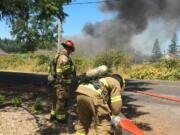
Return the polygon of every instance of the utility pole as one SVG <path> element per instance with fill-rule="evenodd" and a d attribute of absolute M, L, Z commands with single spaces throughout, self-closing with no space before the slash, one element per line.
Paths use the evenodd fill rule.
<path fill-rule="evenodd" d="M 62 22 L 60 17 L 58 17 L 58 40 L 57 47 L 57 51 L 60 51 L 60 46 L 62 39 Z"/>

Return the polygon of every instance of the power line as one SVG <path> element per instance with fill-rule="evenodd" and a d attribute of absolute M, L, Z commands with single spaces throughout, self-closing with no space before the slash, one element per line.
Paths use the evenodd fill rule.
<path fill-rule="evenodd" d="M 120 0 L 98 0 L 100 1 L 95 1 L 91 2 L 93 1 L 89 2 L 91 1 L 85 2 L 76 2 L 68 4 L 63 5 L 65 6 L 76 5 L 80 5 L 91 4 L 95 4 L 109 2 L 120 2 Z"/>

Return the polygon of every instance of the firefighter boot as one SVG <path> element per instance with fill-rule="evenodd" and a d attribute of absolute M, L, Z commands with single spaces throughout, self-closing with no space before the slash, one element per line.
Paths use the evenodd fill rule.
<path fill-rule="evenodd" d="M 68 119 L 68 114 L 65 114 L 61 115 L 56 115 L 56 122 L 59 124 L 63 124 L 67 123 Z"/>
<path fill-rule="evenodd" d="M 54 115 L 50 115 L 50 122 L 52 122 L 56 120 L 56 116 Z"/>
<path fill-rule="evenodd" d="M 56 114 L 54 110 L 51 110 L 50 117 L 50 122 L 52 122 L 56 120 Z"/>

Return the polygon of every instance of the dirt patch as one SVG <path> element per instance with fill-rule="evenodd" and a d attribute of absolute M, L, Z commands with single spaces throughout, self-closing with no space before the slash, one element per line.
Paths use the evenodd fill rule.
<path fill-rule="evenodd" d="M 39 112 L 32 113 L 32 112 L 23 107 L 16 108 L 12 107 L 6 107 L 0 110 L 0 135 L 66 135 L 73 134 L 75 133 L 74 126 L 74 121 L 71 119 L 70 118 L 67 124 L 58 124 L 54 122 L 50 122 L 49 119 L 49 113 L 45 113 Z"/>
<path fill-rule="evenodd" d="M 35 134 L 38 129 L 38 126 L 34 118 L 29 112 L 22 108 L 20 108 L 6 107 L 0 111 L 0 135 L 31 135 Z"/>

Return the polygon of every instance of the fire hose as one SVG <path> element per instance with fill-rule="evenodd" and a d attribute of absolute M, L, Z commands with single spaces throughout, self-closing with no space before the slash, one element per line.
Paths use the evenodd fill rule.
<path fill-rule="evenodd" d="M 118 115 L 112 118 L 111 123 L 117 128 L 121 128 L 125 130 L 134 135 L 144 135 L 144 133 L 134 124 L 132 123 L 134 122 L 130 122 L 132 121 L 126 118 L 121 114 Z"/>

